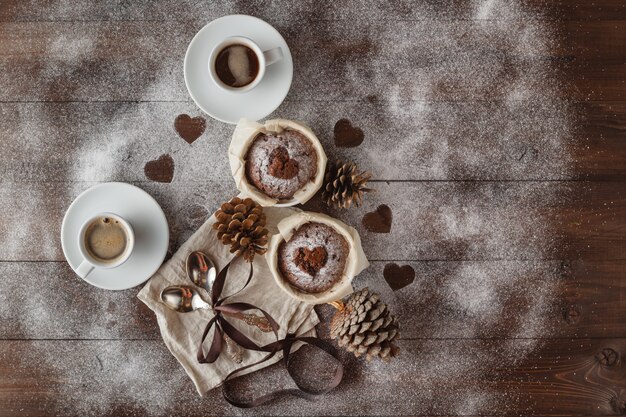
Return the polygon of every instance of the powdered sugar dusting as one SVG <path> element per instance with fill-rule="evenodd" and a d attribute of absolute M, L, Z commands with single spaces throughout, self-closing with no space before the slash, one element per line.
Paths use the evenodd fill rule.
<path fill-rule="evenodd" d="M 95 43 L 90 35 L 78 36 L 74 34 L 61 33 L 58 37 L 54 38 L 49 46 L 47 59 L 53 59 L 68 60 L 72 62 L 78 62 L 84 59 L 88 59 L 90 54 L 94 51 Z"/>
<path fill-rule="evenodd" d="M 279 266 L 286 279 L 293 285 L 307 292 L 320 292 L 328 290 L 342 276 L 346 263 L 349 247 L 344 237 L 330 226 L 319 223 L 312 222 L 303 225 L 295 231 L 290 240 L 281 244 L 279 248 Z M 301 269 L 297 264 L 297 251 L 302 248 L 312 250 L 323 248 L 326 254 L 326 260 L 316 274 L 312 275 Z"/>
<path fill-rule="evenodd" d="M 104 292 L 80 280 L 66 263 L 54 262 L 23 262 L 19 263 L 0 263 L 0 274 L 5 277 L 3 286 L 0 290 L 0 318 L 0 335 L 7 338 L 42 339 L 62 339 L 67 337 L 89 339 L 130 338 L 156 338 L 153 316 L 135 296 L 136 290 Z"/>
<path fill-rule="evenodd" d="M 494 0 L 486 0 L 488 1 L 483 1 L 478 3 L 476 12 L 475 17 L 478 20 L 483 20 L 488 18 L 491 13 L 493 9 L 494 4 Z"/>
<path fill-rule="evenodd" d="M 283 200 L 288 200 L 301 188 L 315 177 L 317 172 L 317 153 L 307 138 L 299 132 L 291 130 L 286 130 L 280 133 L 259 135 L 252 143 L 246 155 L 246 174 L 249 180 L 255 186 L 271 197 Z M 290 159 L 294 160 L 297 164 L 297 175 L 291 178 L 279 178 L 270 173 L 271 156 L 273 151 L 280 147 L 286 149 Z"/>
<path fill-rule="evenodd" d="M 466 313 L 469 317 L 493 317 L 499 314 L 502 308 L 497 293 L 498 289 L 492 280 L 492 276 L 482 274 L 474 268 L 462 267 L 458 280 L 451 282 L 449 286 L 448 303 L 461 311 Z"/>
<path fill-rule="evenodd" d="M 567 185 L 530 183 L 463 185 L 454 186 L 420 185 L 412 186 L 377 184 L 378 194 L 365 210 L 370 211 L 383 201 L 393 209 L 394 221 L 390 235 L 362 235 L 366 253 L 379 259 L 432 259 L 425 263 L 410 263 L 416 271 L 415 282 L 394 293 L 380 278 L 383 264 L 356 282 L 379 290 L 399 317 L 404 338 L 498 338 L 492 343 L 479 343 L 467 350 L 446 345 L 435 356 L 418 357 L 411 378 L 419 388 L 411 393 L 415 413 L 470 414 L 501 413 L 516 402 L 515 393 L 499 393 L 480 379 L 497 368 L 512 368 L 541 346 L 540 338 L 552 336 L 562 271 L 551 259 L 561 241 L 546 210 L 568 196 Z M 361 125 L 372 126 L 365 142 L 378 179 L 396 179 L 399 171 L 405 179 L 571 179 L 573 163 L 569 148 L 575 124 L 568 102 L 559 98 L 562 85 L 553 63 L 546 58 L 556 49 L 558 39 L 549 24 L 535 19 L 522 2 L 489 0 L 472 2 L 472 21 L 434 25 L 407 23 L 381 28 L 382 34 L 391 38 L 383 52 L 352 30 L 345 36 L 357 38 L 365 48 L 350 61 L 333 64 L 346 73 L 370 60 L 379 61 L 367 78 L 375 95 L 367 98 L 382 107 L 382 114 L 367 117 Z M 357 94 L 364 89 L 355 80 L 328 94 Z M 390 32 L 404 32 L 412 24 L 416 35 L 397 42 Z M 399 388 L 389 379 L 378 386 L 385 397 Z M 405 57 L 396 68 L 388 68 L 389 55 Z M 389 144 L 394 142 L 394 163 L 379 155 L 390 154 Z M 393 205 L 395 195 L 410 203 Z M 358 152 L 339 151 L 358 160 Z M 347 214 L 351 224 L 359 221 L 357 215 Z M 473 261 L 438 262 L 445 259 L 469 259 Z M 366 368 L 379 370 L 382 364 L 372 363 Z M 436 396 L 445 393 L 445 402 Z M 460 97 L 471 102 L 456 102 Z M 380 93 L 384 84 L 388 93 Z"/>
<path fill-rule="evenodd" d="M 91 416 L 114 415 L 167 415 L 183 401 L 193 407 L 200 400 L 194 390 L 193 385 L 163 345 L 154 341 L 136 341 L 132 343 L 121 341 L 96 342 L 82 341 L 78 343 L 56 341 L 47 343 L 33 342 L 29 345 L 30 351 L 23 359 L 33 360 L 34 356 L 53 372 L 63 371 L 48 389 L 60 396 L 49 399 L 48 405 L 57 415 L 87 415 Z M 24 367 L 29 367 L 33 364 L 29 362 L 20 364 Z"/>
<path fill-rule="evenodd" d="M 310 43 L 315 46 L 300 52 L 316 65 L 297 67 L 291 97 L 300 100 L 314 100 L 321 95 L 337 101 L 359 100 L 363 102 L 344 110 L 353 122 L 364 129 L 365 141 L 359 150 L 338 149 L 337 153 L 343 157 L 363 161 L 363 152 L 368 152 L 367 165 L 379 179 L 434 180 L 465 179 L 571 179 L 573 162 L 569 149 L 574 127 L 569 103 L 563 99 L 565 88 L 557 68 L 558 58 L 563 52 L 553 25 L 541 20 L 520 1 L 471 1 L 468 8 L 469 20 L 436 21 L 437 15 L 425 11 L 418 21 L 401 20 L 391 25 L 384 20 L 366 25 L 336 25 L 333 21 L 323 22 L 311 29 L 293 34 L 300 44 Z M 466 9 L 453 2 L 443 2 L 441 8 Z M 329 53 L 320 55 L 316 51 L 323 48 L 329 49 Z"/>
<path fill-rule="evenodd" d="M 551 56 L 559 45 L 551 23 L 543 21 L 520 0 L 478 0 L 459 4 L 453 1 L 414 5 L 388 1 L 379 8 L 397 17 L 386 20 L 366 2 L 339 2 L 323 9 L 315 2 L 299 2 L 290 9 L 279 2 L 238 7 L 230 3 L 216 5 L 222 13 L 255 11 L 277 26 L 291 46 L 296 65 L 292 92 L 276 116 L 304 119 L 318 132 L 328 152 L 361 162 L 381 180 L 521 180 L 570 179 L 574 171 L 568 143 L 575 125 Z M 558 263 L 549 260 L 560 243 L 545 212 L 563 197 L 561 185 L 529 183 L 392 183 L 377 183 L 366 211 L 384 202 L 395 212 L 391 234 L 374 236 L 360 229 L 366 253 L 377 262 L 354 283 L 374 287 L 399 317 L 406 339 L 432 339 L 401 341 L 402 355 L 395 363 L 352 364 L 352 374 L 343 387 L 323 401 L 299 409 L 297 400 L 274 404 L 267 413 L 329 413 L 328 403 L 343 406 L 330 411 L 348 414 L 363 392 L 408 403 L 416 414 L 492 414 L 505 412 L 516 400 L 514 393 L 499 393 L 485 380 L 494 368 L 510 368 L 540 347 L 539 338 L 551 335 L 560 272 Z M 19 140 L 7 144 L 8 155 L 29 154 L 29 161 L 6 157 L 10 182 L 0 184 L 0 208 L 6 214 L 0 248 L 4 260 L 27 259 L 35 241 L 42 251 L 38 259 L 60 259 L 60 248 L 40 242 L 58 242 L 59 229 L 42 220 L 51 212 L 63 212 L 58 202 L 67 203 L 92 181 L 144 181 L 142 163 L 169 151 L 177 162 L 174 188 L 155 188 L 171 217 L 188 216 L 191 204 L 214 207 L 233 188 L 225 159 L 230 131 L 214 123 L 192 149 L 170 130 L 175 115 L 193 110 L 183 83 L 182 64 L 185 48 L 195 32 L 215 15 L 206 13 L 198 1 L 189 11 L 177 6 L 175 15 L 186 24 L 74 22 L 63 25 L 45 25 L 41 51 L 23 57 L 23 68 L 5 68 L 2 97 L 9 100 L 97 100 L 179 101 L 152 106 L 115 103 L 113 109 L 89 103 L 30 105 L 3 112 Z M 158 341 L 81 342 L 62 345 L 33 343 L 35 356 L 59 381 L 59 414 L 113 415 L 119 407 L 150 415 L 163 415 L 198 400 L 189 380 Z M 52 300 L 39 293 L 19 308 L 0 307 L 0 314 L 18 325 L 2 328 L 23 337 L 67 337 L 67 328 L 74 326 L 78 337 L 128 337 L 131 332 L 116 327 L 115 320 L 135 307 L 122 294 L 103 299 L 90 292 L 93 305 L 84 316 L 98 318 L 86 324 L 74 311 L 58 329 L 47 326 L 73 307 L 72 299 Z M 366 133 L 364 143 L 355 149 L 335 149 L 326 137 L 344 112 Z M 381 278 L 385 258 L 405 260 L 416 270 L 416 282 L 394 293 Z M 90 14 L 64 1 L 50 18 L 63 19 L 80 10 L 79 20 Z M 28 181 L 66 181 L 73 186 L 49 186 L 57 192 L 51 197 Z M 356 227 L 365 211 L 337 213 Z M 5 307 L 15 303 L 15 294 L 0 290 Z M 389 404 L 386 410 L 359 409 L 363 413 L 402 411 Z M 142 19 L 140 6 L 127 6 L 134 19 Z M 70 111 L 81 106 L 85 120 L 75 120 Z M 188 182 L 210 183 L 205 187 L 181 187 Z M 107 125 L 94 122 L 102 108 Z M 154 9 L 151 17 L 163 17 L 167 11 Z M 34 288 L 26 284 L 14 287 L 24 293 Z M 22 40 L 30 48 L 39 43 L 32 38 Z M 108 12 L 119 20 L 121 8 Z M 60 146 L 65 139 L 74 147 Z M 177 240 L 190 228 L 174 235 Z"/>
<path fill-rule="evenodd" d="M 421 357 L 416 368 L 418 388 L 411 394 L 418 405 L 414 412 L 453 414 L 470 404 L 476 415 L 498 412 L 514 406 L 518 400 L 512 388 L 505 393 L 497 392 L 488 382 L 496 383 L 493 368 L 510 370 L 542 346 L 542 339 L 554 336 L 555 325 L 562 323 L 559 305 L 564 271 L 559 261 L 551 261 L 560 250 L 560 239 L 548 213 L 568 198 L 567 185 L 526 182 L 511 184 L 500 183 L 460 184 L 386 185 L 378 182 L 375 202 L 370 194 L 365 211 L 372 211 L 382 201 L 389 203 L 395 217 L 389 235 L 373 235 L 360 230 L 366 255 L 374 253 L 384 259 L 398 259 L 397 264 L 409 264 L 415 271 L 415 281 L 396 292 L 381 278 L 383 269 L 388 262 L 378 261 L 356 280 L 356 287 L 369 286 L 380 293 L 400 320 L 402 336 L 414 340 L 401 346 L 413 345 L 415 339 L 460 339 L 458 343 L 472 344 L 473 350 L 455 349 L 443 350 L 435 357 Z M 399 192 L 408 203 L 394 205 L 392 195 Z M 446 401 L 437 401 L 432 392 L 446 392 Z M 467 376 L 462 389 L 458 389 L 460 375 Z M 383 385 L 379 388 L 386 393 L 396 388 L 391 383 L 388 388 Z M 477 338 L 493 341 L 489 343 L 474 343 Z M 351 225 L 359 218 L 348 215 Z M 407 261 L 416 258 L 426 259 L 421 262 Z"/>

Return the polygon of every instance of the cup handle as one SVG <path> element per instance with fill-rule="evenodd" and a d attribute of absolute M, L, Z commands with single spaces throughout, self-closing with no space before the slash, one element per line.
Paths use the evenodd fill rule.
<path fill-rule="evenodd" d="M 84 278 L 95 268 L 93 264 L 92 264 L 86 260 L 83 260 L 76 270 L 75 272 L 82 278 Z"/>
<path fill-rule="evenodd" d="M 264 58 L 265 56 L 266 66 L 267 66 L 271 65 L 279 61 L 283 58 L 283 52 L 280 46 L 263 52 Z"/>

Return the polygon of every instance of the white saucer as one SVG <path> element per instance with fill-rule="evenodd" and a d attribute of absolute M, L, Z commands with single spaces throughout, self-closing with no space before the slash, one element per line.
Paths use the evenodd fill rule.
<path fill-rule="evenodd" d="M 190 43 L 185 56 L 184 67 L 185 82 L 188 90 L 195 103 L 206 113 L 216 119 L 227 123 L 236 124 L 242 117 L 256 121 L 264 118 L 275 110 L 283 101 L 289 91 L 293 74 L 293 63 L 290 51 L 284 39 L 276 29 L 264 21 L 255 17 L 244 15 L 230 15 L 214 20 L 202 28 L 195 36 Z M 259 45 L 261 49 L 266 50 L 281 46 L 283 54 L 282 60 L 268 67 L 263 79 L 254 89 L 244 93 L 235 93 L 224 91 L 213 82 L 208 71 L 209 54 L 216 45 L 226 38 L 232 36 L 243 36 L 251 39 Z"/>
<path fill-rule="evenodd" d="M 95 269 L 83 279 L 96 287 L 111 290 L 122 290 L 137 286 L 152 276 L 162 263 L 167 252 L 169 241 L 169 231 L 166 218 L 160 206 L 147 192 L 130 184 L 111 182 L 94 186 L 81 193 L 68 208 L 62 223 L 61 235 L 62 249 L 69 264 L 74 271 L 82 261 L 77 239 L 80 227 L 91 216 L 99 212 L 112 212 L 121 216 L 131 224 L 135 234 L 135 246 L 131 255 L 124 264 L 112 269 Z"/>

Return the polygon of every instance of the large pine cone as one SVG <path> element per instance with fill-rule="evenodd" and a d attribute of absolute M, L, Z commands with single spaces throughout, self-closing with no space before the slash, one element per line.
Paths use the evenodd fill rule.
<path fill-rule="evenodd" d="M 335 206 L 339 208 L 348 208 L 354 203 L 358 208 L 362 203 L 364 192 L 372 191 L 365 186 L 371 177 L 371 174 L 367 172 L 358 173 L 357 165 L 353 162 L 344 163 L 339 159 L 333 164 L 329 164 L 325 176 L 322 198 L 329 206 Z"/>
<path fill-rule="evenodd" d="M 346 350 L 352 352 L 358 357 L 365 354 L 368 361 L 378 357 L 386 361 L 397 354 L 399 349 L 394 342 L 400 335 L 395 317 L 391 315 L 386 304 L 381 301 L 378 294 L 370 292 L 367 287 L 350 296 L 343 308 L 338 311 L 331 320 L 330 329 L 331 337 L 337 338 L 340 347 L 346 346 Z"/>
<path fill-rule="evenodd" d="M 221 208 L 215 212 L 215 216 L 217 220 L 212 227 L 217 231 L 218 239 L 225 245 L 230 245 L 230 252 L 238 256 L 243 256 L 246 261 L 252 262 L 256 253 L 262 255 L 267 251 L 266 247 L 268 240 L 268 231 L 265 227 L 266 223 L 266 218 L 264 213 L 262 207 L 249 198 L 242 199 L 236 197 L 228 202 L 222 204 Z"/>

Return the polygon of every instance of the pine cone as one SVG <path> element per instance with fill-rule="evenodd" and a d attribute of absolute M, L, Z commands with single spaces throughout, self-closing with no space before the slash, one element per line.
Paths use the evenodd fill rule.
<path fill-rule="evenodd" d="M 267 249 L 265 247 L 268 241 L 268 231 L 265 227 L 266 222 L 266 218 L 262 208 L 250 198 L 242 199 L 236 197 L 227 202 L 222 204 L 221 208 L 215 212 L 215 216 L 217 220 L 212 227 L 217 231 L 217 238 L 225 245 L 230 245 L 230 252 L 234 253 L 238 256 L 243 255 L 244 259 L 249 262 L 253 261 L 255 254 L 264 255 Z"/>
<path fill-rule="evenodd" d="M 361 205 L 364 193 L 372 190 L 365 186 L 371 177 L 371 173 L 365 172 L 357 173 L 357 165 L 353 162 L 344 163 L 339 159 L 333 164 L 329 164 L 325 176 L 325 180 L 322 198 L 329 206 L 333 205 L 339 208 L 349 208 L 353 202 L 357 207 Z"/>
<path fill-rule="evenodd" d="M 399 349 L 394 342 L 400 335 L 395 317 L 390 314 L 386 304 L 381 301 L 378 294 L 370 292 L 367 287 L 351 295 L 343 307 L 333 317 L 330 324 L 330 336 L 336 338 L 340 347 L 346 347 L 347 351 L 352 352 L 358 357 L 365 354 L 368 362 L 377 357 L 387 361 L 398 354 Z"/>

